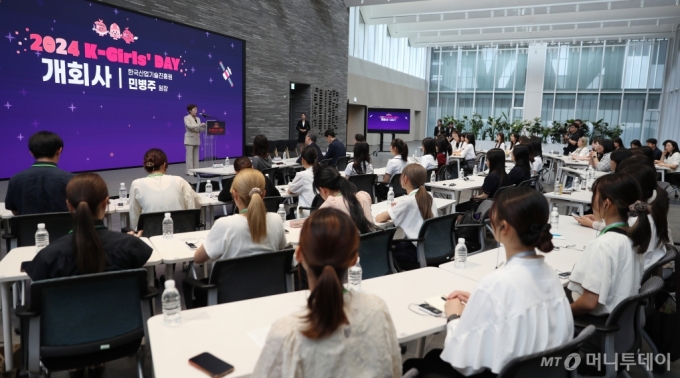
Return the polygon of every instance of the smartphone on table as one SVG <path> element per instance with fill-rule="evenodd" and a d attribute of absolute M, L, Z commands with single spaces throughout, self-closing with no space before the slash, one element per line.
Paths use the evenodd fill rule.
<path fill-rule="evenodd" d="M 234 371 L 234 367 L 222 360 L 207 352 L 205 352 L 189 359 L 189 364 L 193 366 L 207 374 L 211 377 L 215 378 L 222 377 Z"/>

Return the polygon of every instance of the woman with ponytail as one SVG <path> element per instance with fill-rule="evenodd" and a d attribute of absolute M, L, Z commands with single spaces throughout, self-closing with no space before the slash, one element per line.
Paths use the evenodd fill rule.
<path fill-rule="evenodd" d="M 512 359 L 547 350 L 561 345 L 572 339 L 574 327 L 570 308 L 561 283 L 556 273 L 535 250 L 549 253 L 553 248 L 549 223 L 549 205 L 544 196 L 531 188 L 507 188 L 495 197 L 489 216 L 495 240 L 504 245 L 505 263 L 479 281 L 476 290 L 472 293 L 456 291 L 448 295 L 445 305 L 447 320 L 447 335 L 444 348 L 432 350 L 422 359 L 407 360 L 404 364 L 404 372 L 416 367 L 421 375 L 433 375 L 451 377 L 473 376 L 478 377 L 494 377 Z"/>
<path fill-rule="evenodd" d="M 317 167 L 314 172 L 313 186 L 317 190 L 324 201 L 320 208 L 335 208 L 349 215 L 356 225 L 361 234 L 371 232 L 377 230 L 372 221 L 371 205 L 372 201 L 370 195 L 363 191 L 357 192 L 353 184 L 343 177 L 333 167 Z"/>
<path fill-rule="evenodd" d="M 74 176 L 66 186 L 67 207 L 74 216 L 74 227 L 70 234 L 51 242 L 50 245 L 41 250 L 26 268 L 26 272 L 33 281 L 86 274 L 90 274 L 116 270 L 134 269 L 142 267 L 151 255 L 152 248 L 135 236 L 108 230 L 103 222 L 108 204 L 108 196 L 107 185 L 99 175 L 92 173 L 85 173 Z"/>
<path fill-rule="evenodd" d="M 382 223 L 392 220 L 396 227 L 401 227 L 406 239 L 417 239 L 421 227 L 424 221 L 433 217 L 438 212 L 431 195 L 423 186 L 427 180 L 427 172 L 420 164 L 409 164 L 403 170 L 401 176 L 401 185 L 409 195 L 397 198 L 390 209 L 376 216 L 376 222 Z M 414 269 L 419 267 L 416 244 L 412 242 L 395 240 L 394 258 L 402 269 Z"/>
<path fill-rule="evenodd" d="M 299 206 L 306 207 L 311 207 L 315 196 L 313 185 L 314 174 L 313 173 L 313 168 L 318 165 L 318 159 L 316 149 L 310 146 L 306 146 L 301 152 L 301 163 L 304 169 L 296 174 L 293 180 L 289 184 L 288 189 L 288 193 L 294 195 L 298 195 L 299 203 L 298 201 Z M 309 214 L 305 209 L 305 217 Z"/>
<path fill-rule="evenodd" d="M 220 218 L 214 224 L 204 243 L 195 251 L 194 258 L 195 263 L 203 263 L 211 259 L 216 260 L 276 251 L 284 249 L 286 242 L 285 232 L 281 218 L 277 213 L 267 213 L 263 199 L 266 193 L 265 186 L 265 178 L 261 172 L 252 168 L 242 169 L 235 177 L 230 190 L 235 204 L 240 210 L 238 214 Z"/>
<path fill-rule="evenodd" d="M 342 282 L 349 268 L 355 264 L 358 257 L 359 233 L 352 219 L 343 212 L 332 208 L 316 210 L 303 225 L 295 256 L 308 275 L 310 292 L 305 310 L 278 320 L 272 325 L 252 376 L 261 377 L 401 377 L 401 355 L 395 329 L 387 307 L 380 298 L 364 292 L 343 290 Z"/>

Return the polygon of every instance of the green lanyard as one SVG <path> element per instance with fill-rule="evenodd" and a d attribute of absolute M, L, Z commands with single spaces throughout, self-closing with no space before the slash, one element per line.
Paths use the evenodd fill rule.
<path fill-rule="evenodd" d="M 342 193 L 339 193 L 334 196 L 338 197 L 341 197 L 342 195 Z"/>
<path fill-rule="evenodd" d="M 151 174 L 147 175 L 147 178 L 150 177 L 164 176 L 164 174 L 163 173 L 160 173 L 156 174 Z"/>
<path fill-rule="evenodd" d="M 107 229 L 107 227 L 103 225 L 95 225 L 95 229 Z M 73 230 L 70 230 L 68 234 L 72 234 L 73 232 Z"/>
<path fill-rule="evenodd" d="M 35 163 L 37 164 L 33 164 L 32 167 L 49 167 L 56 168 L 56 165 L 48 164 L 43 164 Z"/>
<path fill-rule="evenodd" d="M 242 210 L 238 213 L 241 214 L 247 213 L 248 209 L 246 208 Z"/>
<path fill-rule="evenodd" d="M 625 226 L 627 226 L 628 225 L 624 222 L 616 222 L 604 228 L 598 235 L 599 236 L 603 235 L 604 234 L 610 230 L 614 228 Z"/>
<path fill-rule="evenodd" d="M 413 196 L 416 195 L 417 191 L 418 193 L 419 187 L 418 189 L 414 189 L 413 191 L 409 193 L 409 196 Z"/>

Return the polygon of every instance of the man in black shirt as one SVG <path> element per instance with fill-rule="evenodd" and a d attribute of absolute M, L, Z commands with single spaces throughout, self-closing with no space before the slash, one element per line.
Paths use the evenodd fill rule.
<path fill-rule="evenodd" d="M 316 143 L 317 139 L 317 134 L 313 132 L 311 132 L 307 134 L 305 141 L 306 146 L 314 147 L 317 152 L 317 158 L 319 161 L 324 158 L 320 148 Z M 302 157 L 301 154 L 300 155 L 296 161 L 297 164 L 301 164 Z"/>
<path fill-rule="evenodd" d="M 567 145 L 563 148 L 564 152 L 563 155 L 567 156 L 576 150 L 578 146 L 578 140 L 582 137 L 583 133 L 578 123 L 573 123 L 569 125 L 568 132 L 569 133 L 564 136 L 564 140 Z"/>
<path fill-rule="evenodd" d="M 233 182 L 234 176 L 232 177 L 225 179 L 223 183 L 223 188 L 220 192 L 218 196 L 218 201 L 223 202 L 229 202 L 234 201 L 230 191 L 231 186 Z M 271 180 L 265 174 L 265 197 L 280 197 L 281 195 L 279 191 Z M 234 169 L 237 174 L 242 170 L 248 168 L 253 168 L 252 163 L 249 158 L 243 156 L 235 159 L 234 164 Z"/>
<path fill-rule="evenodd" d="M 655 138 L 651 138 L 646 140 L 646 142 L 647 146 L 651 148 L 653 152 L 655 161 L 661 159 L 663 153 L 657 146 L 658 141 Z"/>
<path fill-rule="evenodd" d="M 68 212 L 65 189 L 73 175 L 56 167 L 63 150 L 63 141 L 58 135 L 47 131 L 40 131 L 29 138 L 28 145 L 30 152 L 36 160 L 32 167 L 18 173 L 10 178 L 5 201 L 6 210 L 11 210 L 14 215 L 21 215 L 60 212 Z"/>

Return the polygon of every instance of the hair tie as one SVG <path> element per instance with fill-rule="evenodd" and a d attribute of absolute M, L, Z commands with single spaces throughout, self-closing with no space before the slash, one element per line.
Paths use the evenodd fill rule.
<path fill-rule="evenodd" d="M 153 167 L 156 165 L 151 161 L 147 162 L 145 164 L 146 167 Z"/>
<path fill-rule="evenodd" d="M 255 193 L 260 194 L 258 195 L 262 196 L 262 190 L 259 188 L 252 188 L 249 193 L 249 196 L 251 196 Z"/>
<path fill-rule="evenodd" d="M 545 231 L 547 232 L 551 229 L 551 225 L 549 224 L 543 224 L 543 225 L 536 223 L 532 223 L 530 226 L 530 230 L 531 234 L 540 234 L 540 233 Z"/>
<path fill-rule="evenodd" d="M 629 206 L 629 216 L 639 216 L 639 213 L 643 212 L 647 212 L 647 213 L 651 212 L 651 208 L 649 204 L 645 202 L 639 200 Z"/>

